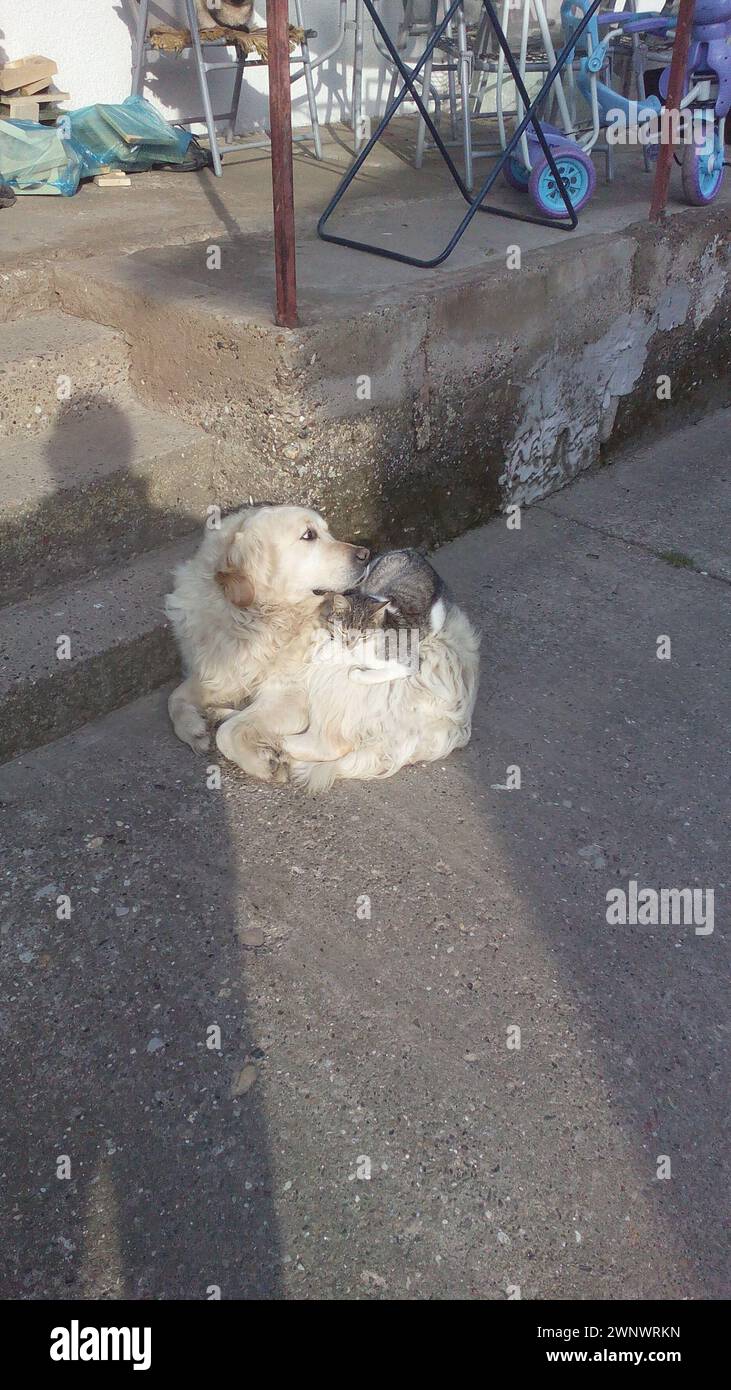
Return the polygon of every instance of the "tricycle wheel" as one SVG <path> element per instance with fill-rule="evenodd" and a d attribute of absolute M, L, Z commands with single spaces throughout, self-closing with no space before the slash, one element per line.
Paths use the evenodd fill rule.
<path fill-rule="evenodd" d="M 562 150 L 552 151 L 556 165 L 575 211 L 580 211 L 592 195 L 596 185 L 596 175 L 592 161 L 581 149 L 569 152 Z M 536 206 L 542 214 L 550 218 L 565 218 L 568 214 L 560 189 L 547 159 L 543 156 L 534 166 L 529 183 L 529 192 Z"/>
<path fill-rule="evenodd" d="M 719 191 L 723 177 L 724 167 L 724 150 L 720 135 L 716 129 L 712 140 L 696 142 L 686 145 L 682 159 L 682 185 L 686 201 L 693 205 L 700 206 L 708 204 L 714 200 Z"/>
<path fill-rule="evenodd" d="M 522 161 L 512 154 L 504 164 L 502 172 L 504 179 L 510 186 L 518 191 L 523 192 L 528 190 L 530 179 L 530 171 L 525 166 Z"/>

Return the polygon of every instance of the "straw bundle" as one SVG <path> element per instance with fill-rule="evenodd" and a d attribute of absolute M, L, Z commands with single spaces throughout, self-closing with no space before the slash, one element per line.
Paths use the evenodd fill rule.
<path fill-rule="evenodd" d="M 267 36 L 266 28 L 249 31 L 219 25 L 200 32 L 202 43 L 209 43 L 222 39 L 235 46 L 243 55 L 256 54 L 259 60 L 266 63 L 268 59 Z M 163 52 L 177 54 L 190 47 L 192 42 L 190 31 L 186 29 L 175 29 L 164 25 L 150 31 L 150 42 L 152 47 Z M 305 31 L 301 27 L 290 25 L 289 30 L 290 51 L 302 42 Z"/>

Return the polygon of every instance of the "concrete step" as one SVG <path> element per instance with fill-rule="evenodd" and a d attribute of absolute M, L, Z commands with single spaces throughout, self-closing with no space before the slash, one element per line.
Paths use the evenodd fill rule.
<path fill-rule="evenodd" d="M 110 328 L 51 310 L 9 323 L 3 327 L 2 360 L 0 364 L 0 437 L 9 438 L 26 437 L 44 432 L 60 418 L 79 416 L 101 400 L 113 398 L 126 386 L 129 376 L 129 348 L 122 335 Z"/>
<path fill-rule="evenodd" d="M 206 269 L 206 245 L 181 246 L 144 255 L 96 257 L 89 263 L 68 262 L 53 269 L 59 302 L 68 313 L 96 323 L 111 324 L 130 341 L 132 382 L 137 396 L 191 422 L 220 430 L 232 424 L 239 439 L 252 432 L 257 440 L 269 432 L 265 423 L 269 413 L 287 409 L 287 397 L 282 395 L 280 377 L 291 372 L 290 355 L 297 361 L 296 350 L 272 321 L 271 238 L 257 238 L 257 265 L 270 268 L 254 275 L 249 264 L 241 274 L 235 270 L 242 250 L 237 246 L 225 259 L 226 270 L 214 271 Z"/>
<path fill-rule="evenodd" d="M 212 437 L 181 421 L 162 415 L 125 395 L 113 401 L 102 397 L 95 408 L 63 416 L 43 435 L 0 440 L 0 604 L 31 596 L 38 590 L 84 574 L 95 566 L 118 564 L 137 552 L 153 549 L 203 523 L 208 505 L 218 500 L 214 477 Z"/>
<path fill-rule="evenodd" d="M 200 538 L 196 535 L 135 559 L 131 563 L 46 592 L 43 596 L 0 609 L 0 759 L 48 742 L 150 690 L 172 677 L 177 670 L 177 655 L 163 608 L 164 595 L 170 591 L 173 566 L 193 552 Z M 69 638 L 70 654 L 65 660 L 61 640 Z"/>

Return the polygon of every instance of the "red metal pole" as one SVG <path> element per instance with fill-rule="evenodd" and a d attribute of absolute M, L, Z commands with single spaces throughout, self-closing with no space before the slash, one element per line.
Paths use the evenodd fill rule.
<path fill-rule="evenodd" d="M 288 0 L 267 0 L 266 8 L 269 76 L 269 101 L 273 196 L 275 266 L 276 280 L 276 324 L 293 328 L 298 323 L 296 285 L 295 236 L 289 54 L 289 15 Z"/>
<path fill-rule="evenodd" d="M 682 98 L 696 0 L 680 0 L 675 38 L 673 46 L 665 111 L 679 111 Z M 668 138 L 660 143 L 656 167 L 649 217 L 651 221 L 658 221 L 664 213 L 666 207 L 674 147 L 671 139 L 672 129 L 672 114 L 669 115 L 667 133 Z"/>

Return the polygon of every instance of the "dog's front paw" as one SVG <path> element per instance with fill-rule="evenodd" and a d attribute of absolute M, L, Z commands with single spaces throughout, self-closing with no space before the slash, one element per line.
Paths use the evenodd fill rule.
<path fill-rule="evenodd" d="M 207 730 L 199 734 L 192 736 L 185 740 L 195 753 L 205 753 L 209 751 L 211 742 L 210 736 Z"/>
<path fill-rule="evenodd" d="M 245 772 L 261 781 L 281 783 L 288 781 L 289 765 L 280 750 L 270 744 L 261 742 L 244 717 L 239 714 L 220 725 L 216 733 L 216 746 L 226 759 L 236 764 Z"/>
<path fill-rule="evenodd" d="M 289 760 L 278 751 L 272 748 L 263 751 L 268 757 L 272 783 L 284 784 L 290 781 L 290 765 Z"/>
<path fill-rule="evenodd" d="M 178 721 L 175 726 L 175 732 L 179 738 L 191 748 L 194 752 L 201 753 L 207 752 L 210 746 L 210 735 L 205 720 L 199 715 L 191 715 Z"/>

